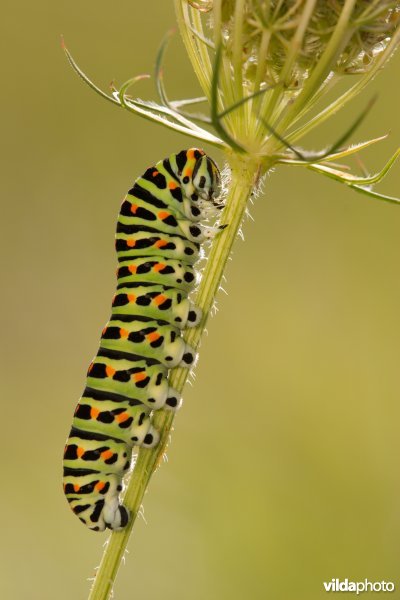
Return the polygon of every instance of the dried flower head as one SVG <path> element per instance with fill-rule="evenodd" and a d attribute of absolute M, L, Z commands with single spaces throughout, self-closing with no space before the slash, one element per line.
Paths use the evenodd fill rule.
<path fill-rule="evenodd" d="M 307 15 L 305 11 L 306 3 L 301 0 L 284 1 L 248 0 L 243 6 L 242 64 L 250 86 L 258 76 L 268 85 L 280 82 L 281 71 L 292 51 L 292 44 L 299 46 L 296 58 L 286 79 L 287 86 L 298 86 L 300 81 L 304 80 L 322 56 L 340 19 L 345 2 L 336 0 L 320 0 L 309 4 L 312 9 Z M 399 3 L 392 0 L 375 1 L 359 0 L 355 5 L 342 33 L 341 45 L 336 61 L 332 61 L 332 72 L 338 75 L 348 73 L 364 73 L 368 71 L 377 55 L 385 49 L 396 29 L 399 16 Z M 232 50 L 235 33 L 235 13 L 236 3 L 231 0 L 223 0 L 221 4 L 221 27 L 227 50 Z M 210 11 L 213 3 L 208 2 Z"/>
<path fill-rule="evenodd" d="M 334 178 L 347 184 L 367 188 L 371 183 L 370 178 L 359 178 L 331 168 L 326 162 L 345 156 L 379 140 L 372 140 L 356 147 L 343 148 L 343 144 L 368 112 L 370 104 L 335 144 L 319 153 L 307 153 L 294 145 L 308 132 L 334 114 L 367 85 L 370 80 L 392 55 L 400 40 L 400 2 L 390 0 L 233 0 L 175 0 L 182 35 L 200 83 L 211 105 L 211 119 L 218 136 L 235 151 L 259 157 L 266 167 L 277 162 L 305 165 Z M 350 88 L 327 107 L 322 106 L 323 98 L 337 82 L 350 74 L 358 76 Z M 387 172 L 386 168 L 373 179 L 375 183 Z M 388 164 L 396 159 L 398 152 Z"/>
<path fill-rule="evenodd" d="M 120 107 L 183 133 L 258 162 L 261 173 L 276 163 L 303 165 L 373 196 L 392 201 L 397 199 L 383 197 L 370 189 L 385 175 L 399 154 L 394 155 L 380 173 L 366 177 L 359 177 L 333 167 L 329 162 L 347 156 L 385 138 L 385 136 L 347 147 L 345 143 L 368 112 L 372 103 L 359 115 L 345 133 L 332 145 L 316 154 L 300 149 L 298 143 L 308 132 L 332 116 L 360 92 L 390 58 L 400 41 L 400 0 L 174 0 L 180 31 L 195 73 L 205 97 L 170 101 L 164 87 L 162 61 L 170 34 L 162 44 L 156 63 L 156 81 L 161 104 L 134 98 L 128 93 L 129 88 L 145 76 L 140 76 L 127 81 L 118 89 L 113 87 L 111 96 L 100 90 L 79 69 L 66 49 L 67 55 L 72 65 L 82 78 L 101 95 Z M 357 76 L 349 79 L 350 87 L 327 106 L 323 105 L 324 97 L 339 80 L 348 80 L 348 74 Z M 190 112 L 192 105 L 208 101 L 210 115 Z"/>

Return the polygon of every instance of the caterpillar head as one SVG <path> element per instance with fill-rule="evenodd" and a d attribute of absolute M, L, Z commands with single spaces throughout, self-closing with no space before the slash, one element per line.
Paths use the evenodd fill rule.
<path fill-rule="evenodd" d="M 185 197 L 195 202 L 200 200 L 199 204 L 210 203 L 216 206 L 215 198 L 219 196 L 221 189 L 221 177 L 217 166 L 214 161 L 207 156 L 204 151 L 197 148 L 180 151 L 171 162 L 176 164 L 176 174 L 180 179 L 182 191 Z"/>
<path fill-rule="evenodd" d="M 198 158 L 193 168 L 192 181 L 195 192 L 201 199 L 212 202 L 214 205 L 214 200 L 221 194 L 221 176 L 218 168 L 215 162 L 205 154 L 204 154 Z"/>

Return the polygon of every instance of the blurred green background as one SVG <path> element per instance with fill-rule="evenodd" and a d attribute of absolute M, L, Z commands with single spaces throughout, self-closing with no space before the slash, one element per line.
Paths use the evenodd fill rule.
<path fill-rule="evenodd" d="M 400 354 L 400 208 L 369 199 L 310 172 L 282 167 L 269 176 L 244 228 L 245 242 L 238 240 L 227 273 L 226 294 L 219 293 L 217 316 L 209 322 L 193 387 L 187 386 L 167 460 L 155 475 L 144 501 L 145 519 L 138 519 L 115 589 L 115 600 L 141 598 L 171 600 L 318 600 L 325 597 L 322 582 L 335 578 L 393 580 L 399 589 L 390 597 L 400 598 L 399 358 Z M 81 67 L 105 88 L 113 78 L 120 82 L 138 73 L 151 72 L 161 37 L 174 23 L 172 3 L 42 1 L 11 5 L 3 9 L 3 113 L 1 251 L 3 276 L 1 320 L 2 458 L 0 597 L 9 600 L 85 600 L 106 537 L 89 532 L 70 512 L 61 491 L 61 455 L 88 363 L 96 351 L 100 332 L 108 317 L 115 282 L 114 227 L 121 198 L 136 177 L 157 160 L 194 142 L 112 107 L 83 86 L 69 68 L 60 48 L 61 32 Z M 354 141 L 392 131 L 389 139 L 363 156 L 370 171 L 380 168 L 399 142 L 399 53 L 364 95 L 309 139 L 309 147 L 329 145 L 377 91 L 380 97 Z M 178 37 L 169 50 L 166 75 L 171 97 L 194 95 L 198 90 Z M 399 164 L 379 189 L 399 196 Z M 156 98 L 152 83 L 144 82 L 136 91 L 144 98 Z M 206 148 L 217 161 L 223 158 L 216 151 Z"/>

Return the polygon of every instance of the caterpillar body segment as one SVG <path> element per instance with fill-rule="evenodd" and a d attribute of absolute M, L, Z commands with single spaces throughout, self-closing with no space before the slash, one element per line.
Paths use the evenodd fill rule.
<path fill-rule="evenodd" d="M 197 326 L 202 317 L 201 310 L 187 298 L 200 278 L 193 267 L 202 255 L 202 243 L 216 235 L 221 228 L 209 226 L 207 219 L 215 216 L 223 205 L 218 200 L 221 184 L 217 165 L 201 150 L 193 148 L 172 155 L 148 169 L 135 182 L 122 203 L 117 225 L 116 248 L 118 261 L 117 288 L 112 304 L 111 318 L 103 329 L 98 352 L 88 369 L 86 386 L 76 408 L 70 434 L 64 450 L 64 492 L 73 511 L 91 530 L 122 529 L 129 521 L 129 512 L 120 502 L 123 476 L 129 471 L 133 446 L 152 447 L 158 443 L 159 435 L 152 425 L 152 411 L 165 407 L 175 411 L 181 404 L 181 397 L 169 384 L 169 369 L 176 366 L 190 367 L 196 359 L 195 351 L 182 338 L 183 329 Z"/>
<path fill-rule="evenodd" d="M 167 368 L 152 359 L 145 359 L 141 357 L 127 354 L 128 358 L 122 358 L 116 359 L 112 358 L 114 353 L 101 350 L 89 367 L 87 379 L 87 385 L 98 390 L 107 392 L 111 390 L 117 394 L 130 400 L 137 401 L 146 405 L 153 409 L 158 409 L 164 407 L 170 395 L 175 393 L 169 386 L 167 376 Z"/>
<path fill-rule="evenodd" d="M 139 257 L 145 256 L 150 258 L 157 257 L 176 259 L 180 260 L 183 257 L 185 263 L 192 265 L 202 256 L 200 245 L 178 236 L 168 236 L 162 233 L 155 234 L 154 232 L 143 231 L 139 231 L 130 235 L 120 233 L 116 239 L 116 248 L 119 261 L 125 261 Z"/>
<path fill-rule="evenodd" d="M 99 392 L 90 388 L 86 388 L 76 410 L 73 423 L 73 429 L 76 438 L 82 430 L 95 436 L 106 423 L 107 435 L 129 445 L 141 445 L 150 447 L 158 443 L 158 434 L 151 424 L 151 409 L 137 401 L 127 401 L 117 400 L 116 394 L 107 399 L 108 394 Z"/>
<path fill-rule="evenodd" d="M 197 325 L 201 317 L 201 313 L 187 297 L 185 293 L 174 288 L 167 288 L 161 285 L 145 285 L 141 284 L 130 287 L 118 287 L 112 303 L 112 315 L 131 315 L 133 310 L 136 316 L 142 316 L 170 323 L 181 329 Z"/>
<path fill-rule="evenodd" d="M 127 352 L 145 357 L 157 359 L 161 364 L 169 368 L 177 366 L 187 367 L 194 363 L 195 357 L 195 352 L 184 340 L 181 336 L 180 330 L 168 324 L 161 324 L 160 321 L 152 320 L 146 322 L 138 321 L 131 321 L 127 322 L 116 319 L 110 321 L 104 328 L 100 344 L 101 348 L 118 351 L 121 344 L 120 340 L 124 338 Z"/>
<path fill-rule="evenodd" d="M 146 256 L 147 257 L 140 257 L 121 262 L 117 274 L 119 285 L 130 284 L 135 284 L 139 275 L 142 282 L 148 282 L 176 288 L 188 293 L 193 289 L 193 285 L 196 280 L 196 274 L 192 266 L 184 262 L 174 259 L 164 259 L 161 263 L 156 256 L 154 258 Z"/>

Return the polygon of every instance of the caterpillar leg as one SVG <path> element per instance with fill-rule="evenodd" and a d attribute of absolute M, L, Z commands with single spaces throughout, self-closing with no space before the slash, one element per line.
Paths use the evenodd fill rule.
<path fill-rule="evenodd" d="M 165 403 L 165 408 L 167 408 L 171 410 L 176 411 L 180 409 L 182 405 L 182 399 L 179 393 L 171 387 L 169 389 L 168 396 Z"/>
<path fill-rule="evenodd" d="M 183 353 L 180 362 L 177 364 L 181 367 L 187 367 L 192 366 L 196 359 L 196 353 L 194 349 L 188 344 L 186 344 L 182 339 L 184 346 Z"/>
<path fill-rule="evenodd" d="M 156 446 L 158 444 L 160 437 L 158 432 L 151 423 L 151 416 L 146 416 L 140 424 L 135 425 L 131 427 L 130 434 L 130 440 L 132 444 L 149 448 Z"/>
<path fill-rule="evenodd" d="M 107 528 L 117 530 L 124 528 L 129 521 L 129 512 L 123 505 L 119 503 L 119 494 L 122 489 L 122 481 L 120 475 L 113 473 L 92 473 L 80 475 L 66 475 L 64 479 L 64 489 L 66 496 L 71 508 L 81 521 L 91 529 L 95 531 L 103 531 Z"/>
<path fill-rule="evenodd" d="M 190 303 L 187 320 L 186 326 L 189 327 L 195 327 L 200 323 L 202 316 L 202 310 L 194 304 Z"/>
<path fill-rule="evenodd" d="M 180 221 L 180 227 L 182 231 L 189 241 L 201 243 L 207 240 L 213 239 L 217 235 L 228 226 L 227 224 L 223 225 L 215 226 L 209 226 L 198 223 L 194 224 L 189 221 Z"/>
<path fill-rule="evenodd" d="M 205 239 L 213 239 L 221 233 L 228 226 L 226 223 L 225 225 L 221 225 L 212 227 L 207 226 L 203 226 L 203 234 Z"/>
<path fill-rule="evenodd" d="M 105 500 L 103 512 L 102 516 L 104 521 L 105 527 L 115 531 L 122 529 L 128 524 L 130 516 L 128 509 L 123 505 L 119 503 L 119 499 L 118 495 L 112 496 L 111 495 Z"/>

